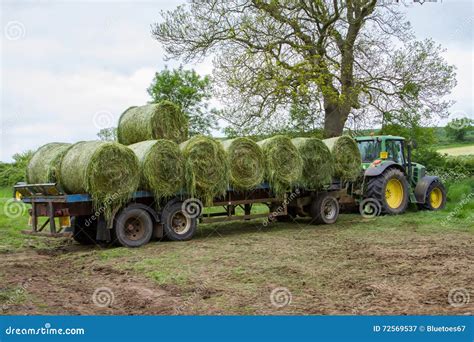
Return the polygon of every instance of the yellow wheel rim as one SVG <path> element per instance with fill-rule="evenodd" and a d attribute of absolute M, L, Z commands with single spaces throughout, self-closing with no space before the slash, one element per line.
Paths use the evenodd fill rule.
<path fill-rule="evenodd" d="M 429 198 L 431 207 L 434 209 L 438 209 L 441 205 L 443 200 L 443 196 L 442 192 L 439 188 L 435 188 L 430 192 L 430 196 Z"/>
<path fill-rule="evenodd" d="M 399 180 L 394 178 L 394 179 L 389 180 L 386 186 L 385 195 L 386 201 L 388 206 L 393 209 L 396 209 L 400 207 L 402 203 L 404 196 L 404 189 L 402 184 Z"/>

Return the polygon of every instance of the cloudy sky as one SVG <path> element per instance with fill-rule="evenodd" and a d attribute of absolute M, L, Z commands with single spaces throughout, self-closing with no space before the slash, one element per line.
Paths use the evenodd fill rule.
<path fill-rule="evenodd" d="M 172 9 L 185 0 L 123 1 L 41 1 L 1 0 L 0 22 L 2 31 L 0 50 L 1 61 L 0 76 L 1 87 L 0 100 L 0 160 L 9 162 L 14 153 L 30 149 L 35 149 L 43 144 L 54 141 L 71 142 L 94 139 L 99 128 L 115 126 L 122 111 L 132 105 L 143 104 L 149 100 L 146 90 L 153 78 L 155 72 L 167 65 L 171 67 L 178 66 L 180 62 L 164 61 L 163 49 L 150 35 L 150 25 L 159 20 L 161 10 Z M 474 13 L 472 0 L 441 0 L 412 5 L 410 0 L 401 0 L 400 6 L 406 11 L 418 38 L 432 37 L 447 49 L 446 59 L 458 68 L 458 85 L 451 96 L 457 102 L 453 109 L 453 116 L 473 116 L 473 41 Z M 190 66 L 202 74 L 211 74 L 212 68 L 210 61 Z"/>

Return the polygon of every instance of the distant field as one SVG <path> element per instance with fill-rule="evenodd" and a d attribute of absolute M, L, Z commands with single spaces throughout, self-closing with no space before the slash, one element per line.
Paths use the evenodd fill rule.
<path fill-rule="evenodd" d="M 464 146 L 447 148 L 439 149 L 438 152 L 442 153 L 446 153 L 446 154 L 455 156 L 464 155 L 474 155 L 474 145 L 467 145 L 469 146 Z"/>

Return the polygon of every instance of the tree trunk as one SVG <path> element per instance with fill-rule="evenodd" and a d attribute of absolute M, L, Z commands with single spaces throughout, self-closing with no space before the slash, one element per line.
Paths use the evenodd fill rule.
<path fill-rule="evenodd" d="M 325 106 L 325 115 L 324 130 L 324 134 L 325 138 L 329 138 L 342 135 L 343 133 L 344 126 L 350 112 L 350 110 L 345 109 L 338 106 L 328 105 L 330 106 Z"/>

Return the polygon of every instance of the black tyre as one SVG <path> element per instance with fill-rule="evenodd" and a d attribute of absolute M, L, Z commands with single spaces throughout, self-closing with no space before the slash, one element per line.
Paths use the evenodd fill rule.
<path fill-rule="evenodd" d="M 138 208 L 124 208 L 118 215 L 115 220 L 113 232 L 115 242 L 124 247 L 139 247 L 149 242 L 153 233 L 153 222 L 150 216 L 146 210 Z"/>
<path fill-rule="evenodd" d="M 77 242 L 82 245 L 87 245 L 96 244 L 97 224 L 97 220 L 93 220 L 88 216 L 77 216 L 71 218 L 71 225 L 73 229 L 73 239 Z"/>
<path fill-rule="evenodd" d="M 179 201 L 175 201 L 167 204 L 164 208 L 162 212 L 162 220 L 164 232 L 165 236 L 170 240 L 175 241 L 184 241 L 192 239 L 196 231 L 197 227 L 197 216 L 192 213 L 187 213 L 183 211 L 183 202 Z"/>
<path fill-rule="evenodd" d="M 335 197 L 328 193 L 321 193 L 314 199 L 310 206 L 310 214 L 312 219 L 311 224 L 332 224 L 336 222 L 338 217 L 340 208 L 338 200 Z"/>
<path fill-rule="evenodd" d="M 375 177 L 371 177 L 368 179 L 365 197 L 375 200 L 380 204 L 381 213 L 390 214 L 400 214 L 406 211 L 409 201 L 408 187 L 408 182 L 403 172 L 395 168 L 389 168 L 380 175 Z"/>
<path fill-rule="evenodd" d="M 283 210 L 281 205 L 279 205 L 273 204 L 270 208 L 270 219 L 279 222 L 293 222 L 297 217 L 297 209 L 298 208 L 294 207 L 287 206 L 287 215 L 276 215 L 277 212 L 278 214 L 278 210 Z"/>
<path fill-rule="evenodd" d="M 444 209 L 446 202 L 446 190 L 444 186 L 441 181 L 435 179 L 428 188 L 425 199 L 425 203 L 421 205 L 423 209 L 435 211 Z"/>

